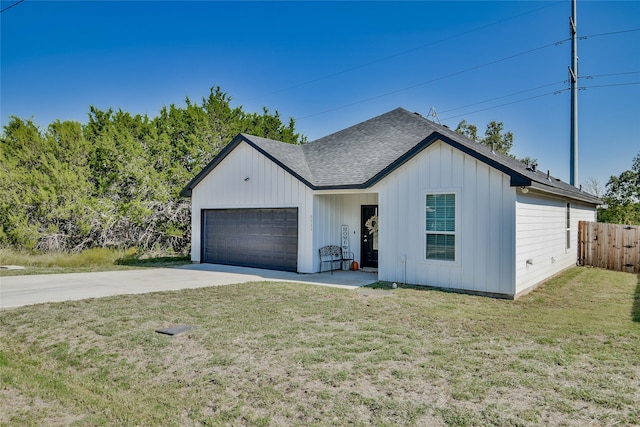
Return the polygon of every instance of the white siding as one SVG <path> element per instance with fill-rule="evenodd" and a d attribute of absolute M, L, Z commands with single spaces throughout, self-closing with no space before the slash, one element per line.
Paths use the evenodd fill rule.
<path fill-rule="evenodd" d="M 571 249 L 566 249 L 566 200 L 532 192 L 525 195 L 510 186 L 509 176 L 444 143 L 437 142 L 421 152 L 372 188 L 364 191 L 313 191 L 243 141 L 192 190 L 192 261 L 200 262 L 201 228 L 201 211 L 205 209 L 226 208 L 298 207 L 298 271 L 302 273 L 318 272 L 318 248 L 330 244 L 340 244 L 340 225 L 349 225 L 351 239 L 350 245 L 356 259 L 360 260 L 361 205 L 379 205 L 379 279 L 384 280 L 512 296 L 527 290 L 560 271 L 575 264 L 577 256 L 577 225 L 580 220 L 595 221 L 595 207 L 571 202 Z M 456 262 L 425 260 L 425 194 L 437 192 L 456 193 Z"/>
<path fill-rule="evenodd" d="M 314 199 L 314 216 L 315 220 L 313 238 L 313 251 L 316 255 L 316 271 L 319 271 L 319 264 L 318 249 L 327 245 L 341 245 L 341 238 L 340 233 L 342 225 L 348 225 L 350 234 L 350 249 L 356 260 L 360 261 L 361 217 L 361 205 L 378 205 L 378 198 L 376 193 L 349 193 L 345 194 L 315 194 Z"/>
<path fill-rule="evenodd" d="M 533 287 L 543 281 L 569 267 L 576 265 L 577 259 L 577 237 L 578 221 L 595 221 L 596 212 L 595 208 L 560 198 L 555 198 L 533 193 L 523 194 L 518 192 L 516 204 L 516 293 L 520 293 Z M 566 203 L 571 203 L 570 218 L 570 249 L 566 247 Z"/>
<path fill-rule="evenodd" d="M 312 223 L 313 191 L 287 172 L 247 144 L 242 141 L 226 158 L 203 179 L 192 191 L 192 239 L 191 260 L 199 263 L 201 254 L 201 209 L 228 208 L 291 207 L 298 207 L 298 272 L 313 272 L 315 263 L 312 251 Z"/>
<path fill-rule="evenodd" d="M 514 263 L 515 199 L 515 189 L 510 186 L 510 177 L 446 144 L 437 142 L 417 155 L 374 187 L 379 193 L 379 279 L 489 293 L 513 295 L 515 291 Z M 425 260 L 425 195 L 431 192 L 450 192 L 456 194 L 457 221 L 456 262 Z"/>

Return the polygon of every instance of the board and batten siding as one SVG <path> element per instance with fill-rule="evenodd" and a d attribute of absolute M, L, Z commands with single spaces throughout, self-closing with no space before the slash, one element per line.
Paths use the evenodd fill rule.
<path fill-rule="evenodd" d="M 324 194 L 316 192 L 314 199 L 314 216 L 315 220 L 313 236 L 313 251 L 316 255 L 317 259 L 316 271 L 320 271 L 318 249 L 327 245 L 336 245 L 341 246 L 341 225 L 348 225 L 350 237 L 350 251 L 354 253 L 354 257 L 360 264 L 361 222 L 361 205 L 378 205 L 378 193 L 362 193 Z"/>
<path fill-rule="evenodd" d="M 304 184 L 245 142 L 242 142 L 192 190 L 192 237 L 191 260 L 200 263 L 201 251 L 201 210 L 206 209 L 251 208 L 278 208 L 293 207 L 298 208 L 298 272 L 310 273 L 314 271 L 314 257 L 311 251 L 313 234 L 312 233 L 313 192 Z"/>
<path fill-rule="evenodd" d="M 443 142 L 436 142 L 415 156 L 380 182 L 373 188 L 379 193 L 379 280 L 400 282 L 511 296 L 515 291 L 514 263 L 515 251 L 515 189 L 510 186 L 510 178 L 501 172 Z M 426 193 L 456 193 L 456 262 L 426 260 L 425 201 Z"/>
<path fill-rule="evenodd" d="M 579 221 L 595 221 L 596 211 L 594 207 L 562 198 L 551 197 L 533 192 L 523 194 L 518 191 L 516 203 L 516 295 L 526 292 L 545 280 L 567 268 L 577 265 L 577 233 Z M 570 203 L 570 247 L 567 249 L 566 220 L 567 203 Z"/>

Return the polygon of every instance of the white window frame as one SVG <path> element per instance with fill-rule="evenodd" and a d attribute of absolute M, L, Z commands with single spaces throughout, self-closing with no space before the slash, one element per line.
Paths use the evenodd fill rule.
<path fill-rule="evenodd" d="M 566 220 L 565 229 L 566 238 L 565 245 L 565 249 L 566 253 L 570 252 L 571 248 L 571 203 L 567 201 L 565 209 L 565 222 Z"/>
<path fill-rule="evenodd" d="M 460 193 L 459 189 L 454 189 L 449 188 L 445 189 L 431 189 L 423 191 L 422 200 L 421 216 L 423 223 L 423 231 L 424 235 L 423 242 L 423 261 L 430 264 L 440 264 L 448 266 L 456 266 L 460 264 L 460 223 L 461 201 Z M 450 194 L 454 195 L 455 203 L 455 231 L 451 232 L 439 231 L 430 231 L 426 229 L 426 198 L 430 195 L 442 195 L 444 194 Z M 427 257 L 427 236 L 430 234 L 437 234 L 454 235 L 454 260 L 429 259 Z"/>

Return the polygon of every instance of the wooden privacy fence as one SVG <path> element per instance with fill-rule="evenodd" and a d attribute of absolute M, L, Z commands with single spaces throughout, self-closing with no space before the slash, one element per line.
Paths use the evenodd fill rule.
<path fill-rule="evenodd" d="M 640 226 L 633 226 L 603 223 L 580 221 L 578 229 L 578 265 L 586 265 L 624 272 L 640 273 L 640 247 L 639 242 Z"/>

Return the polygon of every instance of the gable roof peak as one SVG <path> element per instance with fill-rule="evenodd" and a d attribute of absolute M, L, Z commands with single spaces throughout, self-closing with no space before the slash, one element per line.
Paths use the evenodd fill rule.
<path fill-rule="evenodd" d="M 302 145 L 296 145 L 244 133 L 240 134 L 217 155 L 185 188 L 181 194 L 188 196 L 193 188 L 239 144 L 244 141 L 312 189 L 349 189 L 370 188 L 418 153 L 435 142 L 441 141 L 508 175 L 512 186 L 531 186 L 545 192 L 597 204 L 601 201 L 559 180 L 547 180 L 542 171 L 529 169 L 525 164 L 514 158 L 492 151 L 490 147 L 468 138 L 443 125 L 434 122 L 417 113 L 400 107 Z"/>

